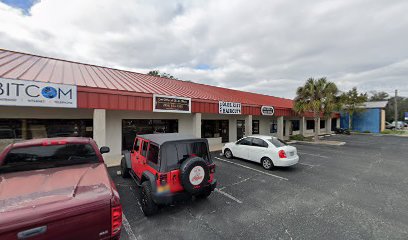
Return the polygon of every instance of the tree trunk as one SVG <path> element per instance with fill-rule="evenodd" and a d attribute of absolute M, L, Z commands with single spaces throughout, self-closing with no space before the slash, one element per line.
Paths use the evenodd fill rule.
<path fill-rule="evenodd" d="M 315 122 L 314 127 L 314 142 L 318 142 L 319 140 L 318 131 L 319 133 L 318 124 L 319 117 L 317 117 L 321 114 L 315 112 L 314 115 L 314 124 Z"/>
<path fill-rule="evenodd" d="M 349 117 L 348 121 L 349 119 L 348 123 L 348 127 L 351 132 L 352 128 L 352 120 L 353 114 L 351 113 L 349 113 Z"/>

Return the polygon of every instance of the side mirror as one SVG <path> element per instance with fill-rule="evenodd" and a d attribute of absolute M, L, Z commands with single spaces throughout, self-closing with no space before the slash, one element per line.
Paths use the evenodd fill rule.
<path fill-rule="evenodd" d="M 108 153 L 110 152 L 110 148 L 106 146 L 104 146 L 100 148 L 100 152 L 101 154 Z"/>

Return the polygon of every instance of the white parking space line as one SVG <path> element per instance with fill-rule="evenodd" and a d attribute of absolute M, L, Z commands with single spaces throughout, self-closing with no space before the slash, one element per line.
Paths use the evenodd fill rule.
<path fill-rule="evenodd" d="M 299 162 L 298 164 L 307 166 L 312 167 L 316 167 L 321 165 L 316 165 L 304 163 Z"/>
<path fill-rule="evenodd" d="M 244 203 L 242 201 L 227 193 L 217 188 L 216 187 L 214 191 L 219 193 L 225 196 L 238 203 L 240 204 Z"/>
<path fill-rule="evenodd" d="M 232 164 L 248 169 L 261 173 L 265 175 L 271 176 L 279 179 L 282 180 L 288 181 L 289 179 L 276 175 L 269 173 L 253 168 L 237 163 L 223 159 L 216 157 L 215 158 L 215 159 Z"/>
<path fill-rule="evenodd" d="M 298 151 L 299 154 L 304 155 L 308 155 L 322 158 L 329 159 L 329 157 L 318 154 L 314 154 L 301 152 Z"/>
<path fill-rule="evenodd" d="M 123 213 L 122 216 L 122 224 L 125 230 L 128 235 L 130 240 L 137 240 L 137 239 L 125 215 Z"/>

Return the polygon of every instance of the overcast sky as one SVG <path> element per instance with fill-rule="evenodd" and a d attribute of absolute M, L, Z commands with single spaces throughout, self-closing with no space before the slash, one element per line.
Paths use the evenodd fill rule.
<path fill-rule="evenodd" d="M 408 96 L 408 0 L 378 0 L 304 1 L 276 0 L 272 1 L 250 0 L 189 0 L 185 1 L 171 0 L 46 0 L 40 1 L 0 0 L 0 48 L 31 53 L 146 73 L 154 68 L 169 73 L 180 79 L 282 97 L 293 98 L 297 87 L 303 84 L 307 78 L 325 76 L 336 83 L 342 91 L 356 86 L 360 91 L 385 91 L 392 94 L 397 87 L 403 96 Z"/>

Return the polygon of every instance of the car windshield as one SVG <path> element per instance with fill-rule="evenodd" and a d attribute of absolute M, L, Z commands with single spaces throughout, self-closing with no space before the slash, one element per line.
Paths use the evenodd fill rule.
<path fill-rule="evenodd" d="M 18 148 L 12 149 L 6 156 L 3 163 L 0 167 L 0 173 L 4 173 L 35 170 L 48 168 L 52 168 L 72 165 L 90 163 L 98 163 L 99 161 L 97 156 L 93 148 L 90 144 L 66 144 L 64 145 L 34 146 Z"/>
<path fill-rule="evenodd" d="M 287 145 L 286 143 L 281 140 L 277 138 L 270 138 L 272 139 L 267 139 L 267 141 L 268 141 L 274 145 L 274 146 L 278 148 L 278 147 L 282 147 Z"/>

